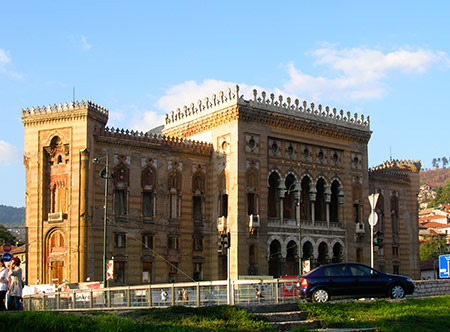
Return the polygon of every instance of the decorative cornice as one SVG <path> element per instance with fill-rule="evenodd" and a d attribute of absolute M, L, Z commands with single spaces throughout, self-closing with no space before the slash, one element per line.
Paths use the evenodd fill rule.
<path fill-rule="evenodd" d="M 156 144 L 160 146 L 177 147 L 184 151 L 205 154 L 210 154 L 214 148 L 211 144 L 192 140 L 188 140 L 181 138 L 161 135 L 151 134 L 130 130 L 110 128 L 102 128 L 94 127 L 94 136 L 118 139 L 121 141 L 115 141 L 118 142 L 128 144 Z"/>
<path fill-rule="evenodd" d="M 350 112 L 338 111 L 334 108 L 330 110 L 328 106 L 317 105 L 317 109 L 314 104 L 303 101 L 301 105 L 299 100 L 295 99 L 293 103 L 290 97 L 286 98 L 286 102 L 284 102 L 284 97 L 280 95 L 277 99 L 273 93 L 266 99 L 266 92 L 262 91 L 259 97 L 256 89 L 253 90 L 253 100 L 245 100 L 243 96 L 239 96 L 239 86 L 236 85 L 233 94 L 229 88 L 225 94 L 223 91 L 219 92 L 219 97 L 214 93 L 210 99 L 207 97 L 203 100 L 198 100 L 197 103 L 191 103 L 189 107 L 185 105 L 182 109 L 178 108 L 176 110 L 166 114 L 164 132 L 171 131 L 172 128 L 181 126 L 194 120 L 198 121 L 204 116 L 209 115 L 229 106 L 236 105 L 250 107 L 256 109 L 260 112 L 264 110 L 310 121 L 317 121 L 324 122 L 341 127 L 356 129 L 361 131 L 370 132 L 370 122 L 369 117 L 359 116 L 355 112 L 352 117 Z"/>
<path fill-rule="evenodd" d="M 64 104 L 52 105 L 22 109 L 22 120 L 23 124 L 46 122 L 53 120 L 58 120 L 73 119 L 78 117 L 83 118 L 81 117 L 91 116 L 102 123 L 106 124 L 108 119 L 108 110 L 90 101 L 83 101 L 79 102 L 75 102 L 65 103 Z"/>

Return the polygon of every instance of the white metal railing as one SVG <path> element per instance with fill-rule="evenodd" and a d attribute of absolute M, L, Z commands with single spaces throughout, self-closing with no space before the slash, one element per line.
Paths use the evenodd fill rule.
<path fill-rule="evenodd" d="M 149 285 L 93 289 L 73 290 L 61 292 L 26 295 L 23 299 L 25 310 L 34 311 L 108 310 L 139 308 L 162 307 L 177 305 L 192 306 L 202 306 L 227 304 L 227 280 L 218 281 Z M 231 280 L 231 304 L 239 304 L 276 303 L 293 302 L 297 301 L 297 279 L 253 279 L 249 280 Z M 161 292 L 165 292 L 168 296 L 162 296 Z"/>

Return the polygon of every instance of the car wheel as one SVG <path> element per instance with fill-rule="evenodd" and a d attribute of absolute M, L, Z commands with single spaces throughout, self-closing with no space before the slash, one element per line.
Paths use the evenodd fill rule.
<path fill-rule="evenodd" d="M 326 302 L 330 299 L 328 291 L 322 288 L 319 288 L 314 291 L 312 295 L 312 301 L 315 302 Z"/>
<path fill-rule="evenodd" d="M 399 299 L 404 298 L 405 294 L 404 287 L 400 285 L 392 285 L 389 292 L 389 296 L 393 299 Z"/>

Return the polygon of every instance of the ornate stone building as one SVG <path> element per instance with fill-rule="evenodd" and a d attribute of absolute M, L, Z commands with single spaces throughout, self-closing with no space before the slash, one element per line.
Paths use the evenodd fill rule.
<path fill-rule="evenodd" d="M 377 268 L 418 277 L 417 194 L 419 189 L 418 174 L 420 162 L 393 162 L 368 171 L 367 145 L 371 135 L 368 118 L 290 99 L 254 92 L 253 99 L 245 100 L 236 85 L 235 91 L 228 91 L 167 114 L 164 127 L 145 133 L 106 127 L 109 111 L 88 101 L 21 110 L 25 129 L 26 223 L 28 230 L 28 280 L 49 283 L 75 282 L 102 279 L 105 184 L 107 180 L 107 211 L 106 258 L 114 261 L 114 280 L 111 285 L 223 279 L 227 274 L 227 251 L 218 252 L 222 234 L 229 233 L 231 237 L 230 258 L 230 277 L 236 279 L 243 275 L 296 275 L 301 261 L 312 267 L 330 262 L 355 261 L 370 263 L 370 229 L 366 219 L 371 210 L 366 196 L 375 191 L 382 194 L 377 207 L 386 241 L 384 248 L 375 252 Z"/>

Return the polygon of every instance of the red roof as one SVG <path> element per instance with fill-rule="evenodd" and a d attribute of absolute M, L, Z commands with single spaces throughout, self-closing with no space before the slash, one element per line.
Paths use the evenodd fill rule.
<path fill-rule="evenodd" d="M 445 224 L 437 222 L 422 222 L 418 224 L 422 227 L 429 228 L 450 228 L 450 226 L 449 224 Z"/>
<path fill-rule="evenodd" d="M 431 215 L 427 216 L 423 216 L 419 218 L 419 221 L 423 221 L 439 219 L 445 220 L 443 219 L 447 220 L 447 217 L 443 215 Z"/>

